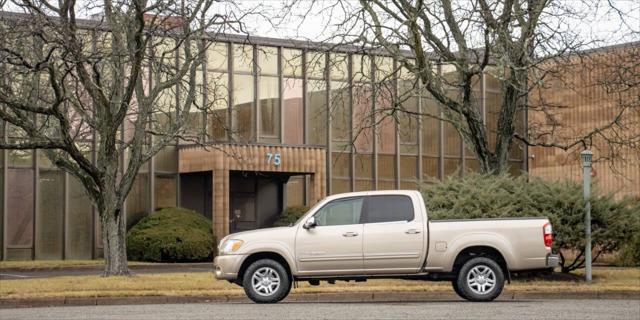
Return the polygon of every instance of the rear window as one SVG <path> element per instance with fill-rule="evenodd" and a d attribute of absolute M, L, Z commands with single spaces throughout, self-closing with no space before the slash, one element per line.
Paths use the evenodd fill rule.
<path fill-rule="evenodd" d="M 368 199 L 366 219 L 366 223 L 392 222 L 397 221 L 412 221 L 414 218 L 414 211 L 412 201 L 410 197 L 402 195 L 381 195 L 379 196 L 370 196 Z"/>

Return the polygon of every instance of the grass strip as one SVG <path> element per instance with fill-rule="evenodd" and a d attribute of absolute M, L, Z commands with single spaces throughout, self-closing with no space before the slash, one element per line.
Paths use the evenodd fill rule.
<path fill-rule="evenodd" d="M 200 296 L 243 295 L 242 287 L 227 282 L 215 280 L 211 272 L 198 272 L 196 273 L 173 273 L 141 274 L 131 277 L 70 276 L 35 279 L 13 280 L 1 280 L 0 285 L 0 299 L 20 299 L 70 297 L 124 297 L 147 296 Z M 552 293 L 567 292 L 585 293 L 594 292 L 640 292 L 640 268 L 595 268 L 594 273 L 594 280 L 592 284 L 586 284 L 578 275 L 557 279 L 539 278 L 517 279 L 505 287 L 512 292 L 548 292 Z M 435 282 L 382 279 L 375 279 L 363 283 L 341 282 L 331 285 L 323 282 L 320 286 L 311 286 L 306 282 L 300 282 L 298 287 L 292 293 L 371 292 L 448 292 L 452 290 L 449 282 Z"/>

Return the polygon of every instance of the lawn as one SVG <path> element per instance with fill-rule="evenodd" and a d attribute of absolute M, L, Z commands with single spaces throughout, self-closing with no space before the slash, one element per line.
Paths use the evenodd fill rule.
<path fill-rule="evenodd" d="M 133 277 L 117 277 L 105 278 L 98 276 L 86 276 L 58 277 L 43 279 L 11 280 L 2 280 L 0 284 L 0 299 L 31 298 L 76 297 L 113 297 L 136 296 L 204 296 L 237 295 L 243 294 L 242 288 L 224 281 L 216 281 L 211 272 L 195 273 L 140 274 Z M 640 292 L 640 268 L 595 268 L 594 273 L 594 282 L 590 284 L 585 283 L 577 276 L 563 276 L 543 278 L 518 279 L 507 285 L 506 290 L 513 292 L 627 292 Z M 433 282 L 379 279 L 381 280 L 370 280 L 364 283 L 338 282 L 334 285 L 323 283 L 319 286 L 311 286 L 305 282 L 300 282 L 298 287 L 292 293 L 343 292 L 378 292 L 401 291 L 424 292 L 452 292 L 450 282 Z"/>

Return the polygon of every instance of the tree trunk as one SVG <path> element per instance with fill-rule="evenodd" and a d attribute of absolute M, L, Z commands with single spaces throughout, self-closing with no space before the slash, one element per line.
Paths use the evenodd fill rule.
<path fill-rule="evenodd" d="M 110 210 L 101 213 L 103 246 L 105 263 L 105 267 L 103 275 L 104 276 L 131 275 L 128 267 L 126 249 L 126 224 L 120 210 Z"/>

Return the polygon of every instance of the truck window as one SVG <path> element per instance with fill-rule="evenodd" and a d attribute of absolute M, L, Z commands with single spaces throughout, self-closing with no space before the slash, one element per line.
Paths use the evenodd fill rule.
<path fill-rule="evenodd" d="M 368 199 L 367 209 L 365 223 L 394 222 L 395 221 L 412 221 L 414 218 L 414 211 L 412 201 L 410 197 L 402 195 L 381 195 L 379 196 L 370 196 Z"/>
<path fill-rule="evenodd" d="M 361 211 L 363 203 L 363 198 L 359 197 L 357 198 L 338 199 L 328 203 L 314 215 L 315 220 L 318 226 L 348 225 L 353 224 L 359 224 L 360 222 Z"/>

